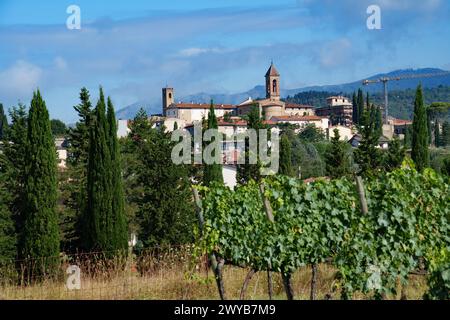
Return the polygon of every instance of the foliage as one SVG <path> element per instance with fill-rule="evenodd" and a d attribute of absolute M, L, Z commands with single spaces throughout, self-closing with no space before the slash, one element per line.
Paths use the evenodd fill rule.
<path fill-rule="evenodd" d="M 16 245 L 17 240 L 15 227 L 12 213 L 10 209 L 11 193 L 7 186 L 7 179 L 8 175 L 7 171 L 10 170 L 8 165 L 1 153 L 0 154 L 0 268 L 14 260 L 16 257 L 17 252 Z M 1 270 L 0 275 L 1 277 Z"/>
<path fill-rule="evenodd" d="M 208 186 L 215 181 L 219 182 L 223 182 L 222 165 L 218 163 L 214 163 L 212 164 L 204 164 L 203 183 Z M 215 114 L 213 101 L 211 101 L 210 109 L 208 115 L 207 125 L 207 129 L 218 129 L 217 119 Z M 220 155 L 214 153 L 219 151 L 215 149 L 212 155 L 211 153 L 211 157 L 217 160 L 222 161 Z M 215 143 L 214 141 L 211 141 L 211 145 Z"/>
<path fill-rule="evenodd" d="M 322 179 L 308 185 L 297 179 L 280 176 L 262 181 L 266 187 L 265 195 L 272 205 L 275 222 L 271 223 L 264 212 L 262 199 L 257 184 L 253 182 L 238 187 L 233 191 L 223 186 L 215 185 L 210 188 L 201 187 L 205 225 L 205 229 L 198 243 L 199 252 L 209 252 L 213 250 L 232 264 L 250 267 L 256 270 L 266 270 L 270 267 L 274 271 L 289 273 L 304 265 L 322 262 L 330 258 L 339 271 L 339 287 L 351 297 L 354 292 L 372 293 L 375 297 L 395 292 L 397 279 L 407 284 L 409 273 L 417 268 L 421 259 L 425 261 L 426 269 L 433 265 L 435 248 L 444 248 L 450 244 L 449 231 L 450 200 L 448 196 L 450 189 L 448 182 L 429 169 L 420 174 L 409 166 L 366 179 L 366 194 L 369 210 L 367 215 L 362 216 L 355 185 L 351 180 L 344 178 L 328 181 Z"/>
<path fill-rule="evenodd" d="M 421 171 L 425 168 L 429 166 L 428 134 L 428 130 L 426 110 L 423 100 L 423 94 L 421 84 L 417 88 L 416 95 L 414 113 L 413 123 L 412 142 L 412 148 L 411 157 L 415 163 L 418 170 Z"/>
<path fill-rule="evenodd" d="M 371 109 L 366 109 L 363 114 L 360 124 L 359 130 L 361 135 L 361 141 L 358 147 L 355 152 L 355 161 L 359 167 L 359 173 L 364 175 L 368 175 L 373 173 L 379 169 L 382 162 L 382 156 L 381 151 L 377 148 L 380 136 L 376 128 L 376 124 L 370 117 L 371 113 Z"/>
<path fill-rule="evenodd" d="M 295 172 L 292 166 L 292 156 L 291 143 L 287 135 L 283 134 L 281 135 L 280 144 L 280 155 L 279 160 L 280 162 L 279 173 L 288 176 L 292 177 L 295 176 Z"/>
<path fill-rule="evenodd" d="M 322 130 L 315 125 L 313 124 L 307 124 L 299 133 L 299 138 L 304 141 L 307 142 L 313 143 L 320 142 L 325 140 L 325 135 Z"/>
<path fill-rule="evenodd" d="M 388 171 L 391 171 L 395 169 L 400 167 L 405 157 L 405 149 L 398 138 L 395 138 L 389 142 L 389 147 L 388 149 L 383 156 L 383 168 Z"/>
<path fill-rule="evenodd" d="M 57 137 L 58 136 L 62 136 L 66 134 L 67 132 L 67 127 L 65 123 L 60 120 L 56 119 L 52 119 L 51 122 L 51 129 L 53 136 Z"/>
<path fill-rule="evenodd" d="M 82 216 L 86 209 L 87 201 L 87 177 L 89 146 L 89 140 L 90 120 L 92 116 L 92 107 L 89 92 L 86 88 L 82 88 L 79 95 L 80 103 L 74 108 L 78 115 L 79 119 L 75 126 L 68 131 L 68 145 L 67 172 L 60 172 L 61 196 L 63 200 L 63 208 L 61 214 L 62 246 L 63 251 L 75 252 L 77 248 L 81 246 L 80 237 L 82 233 Z"/>
<path fill-rule="evenodd" d="M 136 182 L 141 190 L 138 199 L 138 210 L 136 214 L 140 228 L 139 236 L 145 247 L 163 244 L 178 244 L 187 243 L 193 241 L 192 227 L 194 223 L 195 215 L 191 192 L 188 177 L 188 168 L 183 165 L 177 165 L 172 162 L 171 153 L 175 143 L 171 141 L 171 135 L 162 129 L 150 129 L 140 133 L 132 130 L 132 134 L 144 135 L 144 139 L 135 140 L 137 154 L 139 161 L 134 168 L 133 173 L 136 177 Z"/>
<path fill-rule="evenodd" d="M 259 135 L 257 135 L 257 143 L 258 147 L 256 156 L 257 162 L 256 164 L 250 164 L 250 154 L 249 139 L 247 136 L 245 139 L 245 150 L 241 156 L 245 157 L 245 163 L 237 165 L 237 181 L 242 184 L 249 182 L 251 180 L 259 181 L 261 179 L 260 170 L 261 166 L 261 162 L 259 158 Z M 263 129 L 267 129 L 267 125 L 265 125 L 263 121 L 263 117 L 260 115 L 260 111 L 257 105 L 253 105 L 249 113 L 244 117 L 247 122 L 247 128 L 256 130 Z"/>
<path fill-rule="evenodd" d="M 56 161 L 56 151 L 51 129 L 49 115 L 45 103 L 38 89 L 33 95 L 28 118 L 26 152 L 24 156 L 25 160 L 24 203 L 24 222 L 20 253 L 20 257 L 35 259 L 43 257 L 50 257 L 38 265 L 39 273 L 54 273 L 54 260 L 59 254 L 59 236 L 58 219 L 56 211 L 57 192 Z"/>
<path fill-rule="evenodd" d="M 339 129 L 334 129 L 334 135 L 331 139 L 331 143 L 325 156 L 326 166 L 327 172 L 331 177 L 335 178 L 339 178 L 348 174 L 351 172 L 350 159 L 349 155 L 347 151 L 347 144 L 340 140 Z"/>
<path fill-rule="evenodd" d="M 0 140 L 2 140 L 6 138 L 8 129 L 8 122 L 4 109 L 3 104 L 0 103 Z"/>

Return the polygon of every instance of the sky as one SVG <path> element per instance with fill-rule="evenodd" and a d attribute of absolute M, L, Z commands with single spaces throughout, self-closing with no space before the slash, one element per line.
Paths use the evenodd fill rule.
<path fill-rule="evenodd" d="M 161 88 L 167 85 L 175 88 L 175 96 L 180 97 L 201 92 L 216 93 L 231 93 L 244 92 L 264 82 L 264 75 L 272 59 L 281 75 L 281 85 L 285 90 L 313 85 L 336 84 L 355 81 L 375 74 L 406 68 L 434 67 L 450 70 L 450 1 L 443 0 L 188 0 L 157 1 L 153 0 L 70 0 L 0 0 L 0 100 L 6 108 L 16 105 L 19 101 L 28 105 L 34 90 L 40 89 L 52 117 L 71 123 L 78 120 L 72 106 L 78 104 L 79 89 L 84 86 L 88 88 L 95 104 L 100 84 L 112 99 L 117 110 L 139 101 L 147 101 L 157 105 L 161 99 Z M 381 30 L 368 30 L 366 22 L 369 16 L 366 9 L 371 5 L 378 5 L 381 13 Z M 69 30 L 65 23 L 70 15 L 66 9 L 71 5 L 77 5 L 81 11 L 81 30 Z"/>

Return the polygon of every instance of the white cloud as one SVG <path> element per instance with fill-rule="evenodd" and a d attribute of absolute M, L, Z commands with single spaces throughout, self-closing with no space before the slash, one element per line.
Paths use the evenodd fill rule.
<path fill-rule="evenodd" d="M 319 60 L 322 67 L 328 68 L 337 67 L 346 64 L 347 60 L 351 57 L 352 45 L 348 39 L 344 38 L 340 39 L 331 42 L 322 47 L 319 54 Z"/>
<path fill-rule="evenodd" d="M 188 48 L 184 49 L 179 52 L 179 56 L 186 57 L 192 57 L 207 53 L 223 53 L 225 50 L 218 48 L 198 48 L 194 47 L 192 48 Z"/>
<path fill-rule="evenodd" d="M 66 60 L 59 56 L 54 59 L 54 63 L 57 69 L 60 70 L 66 70 L 68 66 Z"/>
<path fill-rule="evenodd" d="M 21 60 L 17 60 L 13 65 L 6 69 L 0 72 L 0 79 L 3 79 L 0 83 L 0 95 L 8 97 L 14 97 L 29 96 L 37 87 L 41 79 L 43 74 L 43 70 L 39 67 L 28 62 Z"/>

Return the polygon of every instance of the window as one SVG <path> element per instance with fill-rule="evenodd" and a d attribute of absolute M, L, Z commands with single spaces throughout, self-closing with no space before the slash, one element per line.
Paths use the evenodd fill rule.
<path fill-rule="evenodd" d="M 172 99 L 172 93 L 169 93 L 169 99 Z"/>
<path fill-rule="evenodd" d="M 277 80 L 273 80 L 273 91 L 272 89 L 273 93 L 277 93 Z"/>

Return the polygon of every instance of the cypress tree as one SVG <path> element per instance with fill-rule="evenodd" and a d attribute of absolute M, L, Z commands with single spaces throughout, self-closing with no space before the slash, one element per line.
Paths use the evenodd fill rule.
<path fill-rule="evenodd" d="M 36 259 L 46 256 L 37 262 L 34 271 L 40 274 L 51 273 L 55 271 L 55 263 L 57 265 L 60 246 L 58 219 L 56 212 L 57 190 L 57 172 L 55 143 L 53 139 L 48 111 L 39 91 L 34 92 L 28 117 L 27 140 L 25 158 L 25 167 L 26 173 L 24 189 L 24 219 L 23 238 L 20 257 Z"/>
<path fill-rule="evenodd" d="M 361 141 L 358 147 L 355 152 L 355 162 L 359 164 L 360 173 L 365 174 L 370 174 L 379 168 L 382 162 L 382 157 L 380 151 L 377 147 L 378 146 L 379 136 L 375 129 L 375 125 L 373 121 L 371 121 L 370 114 L 370 110 L 365 110 L 363 116 L 362 121 L 360 127 Z"/>
<path fill-rule="evenodd" d="M 74 128 L 69 130 L 68 139 L 68 156 L 67 161 L 68 167 L 67 174 L 69 178 L 62 182 L 61 187 L 62 191 L 68 193 L 68 197 L 65 200 L 65 210 L 61 216 L 62 245 L 63 251 L 74 252 L 79 247 L 81 247 L 81 239 L 83 224 L 82 218 L 86 209 L 87 201 L 87 175 L 89 144 L 89 134 L 90 120 L 92 116 L 92 107 L 89 92 L 86 88 L 82 88 L 80 92 L 80 103 L 73 107 L 78 114 L 79 119 Z"/>
<path fill-rule="evenodd" d="M 203 180 L 205 185 L 207 186 L 211 185 L 214 181 L 218 182 L 223 183 L 222 165 L 217 163 L 213 163 L 215 164 L 210 164 L 204 165 L 204 176 Z M 212 100 L 210 108 L 208 115 L 207 125 L 207 129 L 218 129 L 217 117 L 215 116 L 214 105 Z M 214 153 L 213 156 L 217 156 Z"/>
<path fill-rule="evenodd" d="M 113 232 L 111 240 L 113 242 L 114 250 L 119 249 L 126 249 L 128 245 L 128 231 L 126 218 L 124 209 L 125 205 L 124 200 L 124 196 L 121 167 L 121 159 L 117 135 L 117 124 L 113 105 L 110 98 L 108 97 L 107 105 L 108 133 L 112 170 L 111 182 L 112 190 L 112 214 Z"/>
<path fill-rule="evenodd" d="M 7 179 L 9 168 L 7 161 L 0 152 L 0 278 L 2 275 L 2 267 L 7 266 L 11 266 L 16 257 L 17 252 L 16 245 L 17 238 L 16 237 L 16 232 L 13 218 L 10 206 L 12 196 L 11 192 L 8 188 Z"/>
<path fill-rule="evenodd" d="M 3 141 L 4 145 L 3 151 L 3 155 L 5 162 L 5 168 L 8 168 L 7 172 L 6 181 L 7 188 L 10 192 L 11 198 L 9 205 L 10 210 L 13 216 L 17 235 L 22 234 L 25 209 L 24 208 L 24 187 L 26 174 L 25 165 L 25 158 L 24 156 L 27 152 L 27 123 L 28 121 L 26 108 L 22 103 L 16 108 L 14 106 L 10 112 L 10 116 L 12 120 L 8 135 L 9 135 L 8 139 Z M 18 237 L 18 241 L 21 241 L 21 237 Z"/>
<path fill-rule="evenodd" d="M 424 105 L 422 89 L 421 84 L 417 88 L 416 93 L 413 122 L 412 145 L 412 149 L 411 156 L 416 165 L 417 170 L 420 171 L 429 166 L 428 134 L 427 116 L 426 109 Z"/>
<path fill-rule="evenodd" d="M 356 125 L 358 124 L 359 117 L 357 99 L 356 93 L 354 91 L 353 96 L 352 103 L 353 107 L 352 118 L 353 123 Z"/>
<path fill-rule="evenodd" d="M 6 136 L 8 129 L 8 123 L 6 115 L 4 111 L 3 103 L 2 105 L 0 102 L 0 140 L 2 140 L 6 138 Z"/>
<path fill-rule="evenodd" d="M 295 172 L 292 167 L 292 156 L 291 143 L 287 135 L 286 134 L 282 134 L 280 142 L 280 168 L 279 170 L 280 174 L 288 176 L 293 177 L 295 176 Z"/>
<path fill-rule="evenodd" d="M 345 142 L 340 141 L 339 129 L 334 129 L 334 135 L 331 139 L 331 143 L 325 155 L 326 168 L 327 172 L 331 177 L 335 178 L 339 178 L 350 173 L 350 169 L 349 156 L 345 149 L 346 145 Z"/>
<path fill-rule="evenodd" d="M 106 106 L 102 88 L 100 88 L 100 96 L 92 118 L 92 125 L 90 125 L 88 166 L 87 175 L 87 204 L 85 213 L 83 219 L 83 227 L 82 240 L 84 249 L 88 251 L 110 251 L 114 249 L 113 242 L 111 238 L 113 227 L 113 223 L 111 215 L 112 209 L 112 177 L 113 168 L 112 168 L 108 134 L 108 125 L 105 113 Z"/>
<path fill-rule="evenodd" d="M 364 100 L 363 91 L 360 89 L 358 89 L 357 101 L 358 115 L 357 123 L 360 125 L 362 123 L 364 115 Z"/>

